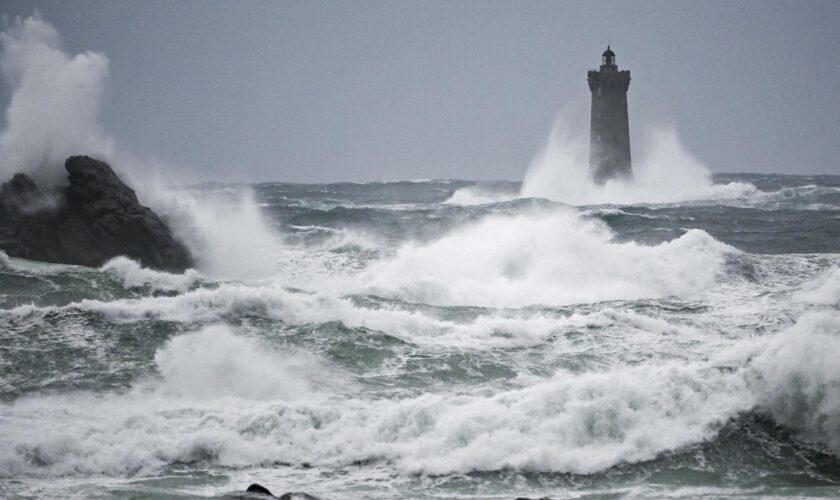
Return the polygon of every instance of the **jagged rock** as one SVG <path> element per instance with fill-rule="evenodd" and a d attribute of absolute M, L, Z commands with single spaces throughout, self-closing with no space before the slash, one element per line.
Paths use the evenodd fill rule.
<path fill-rule="evenodd" d="M 17 174 L 0 188 L 0 249 L 10 256 L 47 262 L 99 266 L 114 257 L 121 255 L 134 259 L 147 267 L 173 272 L 182 272 L 193 264 L 188 250 L 174 238 L 169 228 L 152 210 L 139 204 L 134 191 L 119 179 L 107 163 L 85 156 L 72 156 L 65 161 L 65 168 L 68 172 L 69 186 L 62 189 L 42 190 L 25 174 Z"/>
<path fill-rule="evenodd" d="M 14 175 L 12 179 L 0 187 L 0 199 L 4 200 L 3 207 L 7 206 L 11 209 L 31 205 L 40 193 L 33 180 L 23 174 L 19 173 Z"/>

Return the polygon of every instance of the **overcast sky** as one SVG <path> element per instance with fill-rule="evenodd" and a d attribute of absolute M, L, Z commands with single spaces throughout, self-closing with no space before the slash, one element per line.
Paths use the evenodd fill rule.
<path fill-rule="evenodd" d="M 0 12 L 11 17 L 38 12 L 60 32 L 68 52 L 101 51 L 111 62 L 103 113 L 105 126 L 119 146 L 139 156 L 155 158 L 192 171 L 202 180 L 355 181 L 431 178 L 521 179 L 535 153 L 544 143 L 557 112 L 564 109 L 573 129 L 588 138 L 590 98 L 585 71 L 598 67 L 602 50 L 611 42 L 621 69 L 630 69 L 632 80 L 628 96 L 633 154 L 643 154 L 646 129 L 674 124 L 687 148 L 714 171 L 802 173 L 840 173 L 840 1 L 605 2 L 385 1 L 286 2 L 158 1 L 2 1 Z M 5 107 L 10 95 L 6 88 L 0 96 Z"/>

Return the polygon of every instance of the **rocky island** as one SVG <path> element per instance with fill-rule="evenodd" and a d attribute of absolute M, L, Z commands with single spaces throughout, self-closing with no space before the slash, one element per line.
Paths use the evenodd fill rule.
<path fill-rule="evenodd" d="M 47 262 L 93 266 L 100 266 L 115 256 L 126 256 L 147 267 L 170 272 L 182 272 L 192 266 L 192 259 L 186 247 L 175 239 L 170 229 L 159 216 L 150 209 L 140 204 L 134 191 L 121 180 L 107 163 L 85 156 L 73 156 L 64 161 L 70 184 L 65 187 L 40 187 L 27 175 L 19 173 L 0 187 L 0 249 L 9 256 Z"/>

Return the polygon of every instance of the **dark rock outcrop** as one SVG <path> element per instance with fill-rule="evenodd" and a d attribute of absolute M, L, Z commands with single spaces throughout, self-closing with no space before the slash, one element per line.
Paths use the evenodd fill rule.
<path fill-rule="evenodd" d="M 246 492 L 261 495 L 269 496 L 273 497 L 274 495 L 268 489 L 261 485 L 257 483 L 252 483 L 246 490 Z"/>
<path fill-rule="evenodd" d="M 64 166 L 68 173 L 69 187 L 42 190 L 26 175 L 18 174 L 0 187 L 0 247 L 8 256 L 48 262 L 94 266 L 100 266 L 113 257 L 123 255 L 139 262 L 146 267 L 172 272 L 182 272 L 193 264 L 188 250 L 174 238 L 169 228 L 153 211 L 138 202 L 135 192 L 119 179 L 107 163 L 85 156 L 75 156 L 67 159 Z"/>
<path fill-rule="evenodd" d="M 303 492 L 289 492 L 284 494 L 279 497 L 274 496 L 268 489 L 261 485 L 253 482 L 247 489 L 246 492 L 254 495 L 271 497 L 272 498 L 278 498 L 281 500 L 319 500 L 318 498 Z"/>

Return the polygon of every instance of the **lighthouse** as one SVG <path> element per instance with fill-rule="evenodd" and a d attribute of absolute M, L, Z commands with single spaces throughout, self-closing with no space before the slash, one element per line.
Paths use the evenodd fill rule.
<path fill-rule="evenodd" d="M 609 45 L 602 55 L 602 63 L 599 70 L 589 70 L 587 79 L 592 96 L 591 104 L 590 151 L 589 163 L 591 176 L 596 183 L 601 184 L 613 178 L 632 179 L 627 96 L 630 80 L 630 70 L 618 71 L 615 55 Z"/>

